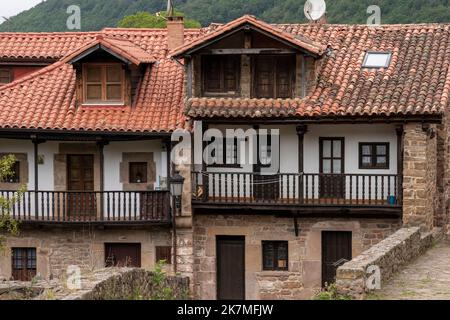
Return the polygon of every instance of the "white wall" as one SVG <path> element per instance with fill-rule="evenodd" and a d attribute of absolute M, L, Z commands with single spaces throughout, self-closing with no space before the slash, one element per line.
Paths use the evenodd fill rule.
<path fill-rule="evenodd" d="M 167 177 L 167 152 L 163 151 L 163 143 L 159 140 L 151 140 L 149 141 L 112 142 L 108 145 L 104 147 L 104 174 L 105 178 L 104 191 L 117 191 L 122 190 L 122 183 L 120 183 L 120 164 L 122 161 L 122 153 L 137 152 L 153 152 L 154 161 L 156 165 L 156 177 L 155 188 L 160 187 L 160 177 Z"/>
<path fill-rule="evenodd" d="M 366 174 L 397 174 L 397 138 L 394 125 L 382 125 L 378 124 L 366 125 L 358 125 L 312 125 L 308 126 L 308 132 L 305 136 L 304 141 L 304 171 L 307 173 L 319 173 L 319 137 L 343 137 L 345 140 L 345 173 Z M 389 170 L 369 170 L 359 169 L 359 142 L 390 142 L 390 163 Z"/>
<path fill-rule="evenodd" d="M 38 154 L 44 157 L 44 163 L 38 166 L 39 174 L 39 190 L 50 191 L 54 189 L 54 181 L 53 166 L 54 154 L 58 152 L 58 142 L 47 142 L 39 145 Z M 0 153 L 26 153 L 28 161 L 28 174 L 29 178 L 27 186 L 27 189 L 31 190 L 34 189 L 34 147 L 31 141 L 26 140 L 22 140 L 0 139 Z"/>
<path fill-rule="evenodd" d="M 160 140 L 153 140 L 149 141 L 113 142 L 104 147 L 104 160 L 105 190 L 113 190 L 118 191 L 122 190 L 122 185 L 120 182 L 120 164 L 122 161 L 122 152 L 153 152 L 156 165 L 156 180 L 155 187 L 160 187 L 160 177 L 167 177 L 167 166 L 166 161 L 167 157 L 167 153 L 162 151 L 163 146 Z M 44 157 L 44 163 L 38 166 L 39 172 L 39 190 L 46 191 L 50 191 L 54 190 L 54 154 L 58 154 L 58 142 L 50 141 L 39 145 L 38 154 Z M 0 139 L 0 153 L 27 153 L 28 162 L 29 180 L 27 186 L 28 190 L 34 190 L 34 148 L 31 141 L 24 140 Z"/>
<path fill-rule="evenodd" d="M 345 155 L 344 173 L 351 174 L 383 175 L 397 173 L 397 138 L 394 125 L 374 124 L 352 125 L 309 125 L 304 138 L 304 173 L 319 173 L 319 137 L 344 137 Z M 280 129 L 280 173 L 298 174 L 298 138 L 295 125 L 286 125 L 284 126 L 261 126 L 260 129 Z M 396 180 L 386 177 L 383 183 L 381 179 L 370 178 L 354 177 L 346 177 L 346 196 L 353 198 L 362 198 L 367 195 L 370 186 L 371 196 L 382 199 L 392 194 L 393 189 Z M 359 142 L 388 142 L 390 146 L 390 160 L 389 169 L 384 170 L 374 169 L 376 170 L 359 169 Z M 210 175 L 209 193 L 216 193 L 220 189 L 222 194 L 226 187 L 228 195 L 251 196 L 249 175 L 240 175 L 239 188 L 236 182 L 231 183 L 238 178 L 235 176 L 216 175 Z M 282 187 L 285 198 L 289 192 L 293 196 L 298 194 L 298 189 L 294 190 L 293 185 L 299 185 L 299 177 L 293 176 L 283 176 Z M 237 173 L 249 173 L 253 170 L 251 165 L 246 164 L 242 168 L 208 167 L 207 171 L 214 173 L 226 172 Z M 219 129 L 223 132 L 227 129 L 239 128 L 248 129 L 250 126 L 224 125 L 209 127 Z M 313 181 L 309 180 L 309 189 L 313 198 L 318 198 L 318 177 L 316 176 L 314 192 L 312 192 Z M 204 177 L 200 177 L 198 183 L 202 184 Z M 379 193 L 376 197 L 375 193 L 377 187 Z M 348 188 L 352 179 L 352 188 Z M 363 197 L 362 190 L 366 193 Z M 286 186 L 290 184 L 292 189 Z M 246 153 L 248 160 L 248 149 Z M 305 186 L 306 190 L 306 181 L 304 181 Z"/>

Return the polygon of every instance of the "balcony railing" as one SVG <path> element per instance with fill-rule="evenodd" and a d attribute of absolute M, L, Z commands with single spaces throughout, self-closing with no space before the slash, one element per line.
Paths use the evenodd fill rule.
<path fill-rule="evenodd" d="M 399 175 L 349 174 L 287 174 L 265 175 L 252 173 L 212 172 L 194 172 L 192 177 L 193 185 L 193 203 L 233 204 L 276 205 L 311 206 L 359 206 L 392 207 L 401 206 L 402 201 L 401 192 L 401 181 Z"/>
<path fill-rule="evenodd" d="M 85 222 L 114 224 L 127 223 L 168 223 L 170 219 L 170 196 L 169 191 L 112 191 L 94 192 L 58 191 L 28 191 L 21 193 L 14 191 L 0 191 L 0 196 L 9 204 L 9 208 L 0 209 L 0 214 L 9 213 L 14 219 L 25 222 L 85 223 Z"/>

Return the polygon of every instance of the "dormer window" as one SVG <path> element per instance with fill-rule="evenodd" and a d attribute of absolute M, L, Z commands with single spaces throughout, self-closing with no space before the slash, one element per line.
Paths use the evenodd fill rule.
<path fill-rule="evenodd" d="M 282 98 L 282 99 L 294 97 L 295 77 L 295 57 L 287 55 L 271 56 L 262 55 L 260 56 L 255 56 L 253 60 L 254 69 L 253 88 L 253 97 L 258 98 Z"/>
<path fill-rule="evenodd" d="M 239 95 L 240 63 L 240 56 L 224 55 L 207 55 L 202 58 L 203 80 L 203 92 L 205 96 L 234 96 Z"/>
<path fill-rule="evenodd" d="M 84 96 L 84 104 L 119 104 L 124 103 L 124 84 L 125 74 L 121 64 L 116 63 L 110 64 L 84 64 L 83 68 Z"/>
<path fill-rule="evenodd" d="M 392 54 L 388 52 L 367 52 L 363 63 L 363 68 L 388 68 L 390 64 Z"/>

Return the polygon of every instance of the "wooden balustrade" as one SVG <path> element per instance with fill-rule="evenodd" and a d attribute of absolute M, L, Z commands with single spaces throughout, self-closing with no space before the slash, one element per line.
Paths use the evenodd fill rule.
<path fill-rule="evenodd" d="M 341 205 L 350 206 L 401 206 L 400 180 L 398 175 L 352 174 L 311 174 L 307 173 L 299 174 L 285 174 L 265 175 L 250 173 L 224 172 L 193 172 L 192 176 L 193 186 L 193 202 L 245 204 L 289 205 L 310 206 L 337 206 Z"/>
<path fill-rule="evenodd" d="M 22 193 L 15 191 L 0 191 L 0 196 L 7 202 L 7 207 L 0 210 L 0 214 L 8 214 L 14 219 L 27 222 L 66 222 L 70 223 L 81 222 L 120 223 L 129 222 L 168 223 L 170 219 L 170 191 L 105 191 L 101 192 L 95 191 L 90 192 L 62 191 L 26 191 Z"/>

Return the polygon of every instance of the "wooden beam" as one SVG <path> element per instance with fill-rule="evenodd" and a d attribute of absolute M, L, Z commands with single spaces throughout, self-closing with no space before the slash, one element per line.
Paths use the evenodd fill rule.
<path fill-rule="evenodd" d="M 193 74 L 192 59 L 190 58 L 186 58 L 185 61 L 185 65 L 187 77 L 187 89 L 186 87 L 187 93 L 187 97 L 190 98 L 192 97 L 193 83 Z"/>
<path fill-rule="evenodd" d="M 210 54 L 215 55 L 230 55 L 251 54 L 292 54 L 296 53 L 296 51 L 287 49 L 271 48 L 240 48 L 238 49 L 212 49 L 203 51 L 202 53 Z"/>
<path fill-rule="evenodd" d="M 403 164 L 404 144 L 403 145 L 404 138 L 404 129 L 402 125 L 400 125 L 395 128 L 397 136 L 397 164 L 398 186 L 398 197 L 402 202 L 403 204 Z"/>

